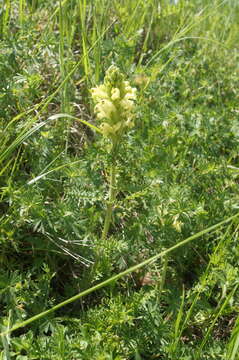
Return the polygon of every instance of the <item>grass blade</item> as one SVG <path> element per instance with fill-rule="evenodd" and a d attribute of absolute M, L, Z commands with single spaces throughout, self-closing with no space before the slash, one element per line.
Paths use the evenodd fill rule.
<path fill-rule="evenodd" d="M 11 328 L 5 331 L 0 334 L 1 336 L 5 336 L 20 328 L 24 327 L 29 324 L 44 317 L 66 305 L 67 305 L 83 297 L 112 283 L 118 280 L 124 276 L 141 268 L 156 261 L 160 258 L 186 244 L 222 226 L 227 223 L 232 221 L 238 217 L 239 213 L 238 213 L 214 225 L 191 236 L 177 244 L 168 249 L 167 249 L 140 263 L 135 265 L 120 273 L 94 286 L 66 300 L 45 311 L 34 316 L 22 322 L 15 325 Z M 225 300 L 229 301 L 229 297 Z M 234 292 L 230 294 L 232 296 Z M 224 307 L 226 303 L 225 301 Z M 236 290 L 236 288 L 233 289 Z"/>

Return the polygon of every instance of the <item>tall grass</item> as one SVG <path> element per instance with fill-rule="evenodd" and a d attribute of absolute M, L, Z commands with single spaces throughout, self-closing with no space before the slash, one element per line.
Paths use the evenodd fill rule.
<path fill-rule="evenodd" d="M 76 295 L 53 307 L 52 308 L 18 324 L 14 325 L 10 328 L 2 332 L 0 335 L 4 337 L 14 331 L 31 323 L 44 317 L 66 305 L 67 305 L 93 292 L 113 283 L 119 279 L 133 272 L 138 270 L 143 267 L 153 263 L 160 258 L 162 258 L 173 251 L 201 237 L 206 234 L 216 230 L 218 228 L 236 219 L 239 215 L 239 212 L 237 214 L 196 234 L 195 234 L 170 248 L 165 250 L 161 253 L 157 254 L 150 258 L 110 278 L 86 290 L 81 293 Z M 183 294 L 182 302 L 175 326 L 175 335 L 176 345 L 179 340 L 182 330 L 179 333 L 179 327 L 182 317 L 184 295 Z M 231 293 L 226 297 L 225 301 L 219 309 L 219 311 L 214 319 L 213 323 L 209 329 L 207 334 L 208 335 L 218 317 L 227 303 L 230 299 L 238 287 L 238 283 Z M 207 336 L 206 336 L 201 345 L 198 353 L 200 356 L 200 351 L 207 340 Z M 187 314 L 186 321 L 188 321 L 192 310 L 192 307 Z M 175 349 L 175 344 L 172 348 Z M 198 299 L 199 294 L 198 292 L 197 297 Z M 184 324 L 185 327 L 185 321 Z"/>
<path fill-rule="evenodd" d="M 236 1 L 179 1 L 176 5 L 168 1 L 64 0 L 54 3 L 39 1 L 5 0 L 0 17 L 2 44 L 14 44 L 16 50 L 26 40 L 26 46 L 34 46 L 32 52 L 23 59 L 16 58 L 20 65 L 17 71 L 31 72 L 35 64 L 44 64 L 43 50 L 52 54 L 48 65 L 54 76 L 42 73 L 44 91 L 34 89 L 37 94 L 32 102 L 23 101 L 20 108 L 17 104 L 6 104 L 6 118 L 0 118 L 1 141 L 0 146 L 0 200 L 3 211 L 0 217 L 0 230 L 8 223 L 15 235 L 4 245 L 0 260 L 6 274 L 15 268 L 25 276 L 25 266 L 32 275 L 30 282 L 42 272 L 43 262 L 50 263 L 52 275 L 61 270 L 62 263 L 67 264 L 70 294 L 60 295 L 56 306 L 46 300 L 48 311 L 43 307 L 24 320 L 6 305 L 1 335 L 3 342 L 2 358 L 9 359 L 12 346 L 10 334 L 21 327 L 27 335 L 28 326 L 39 319 L 47 320 L 49 315 L 93 293 L 92 299 L 99 307 L 104 296 L 114 299 L 115 295 L 128 293 L 122 302 L 123 306 L 133 294 L 139 292 L 141 301 L 133 299 L 129 313 L 135 311 L 134 320 L 140 327 L 148 315 L 152 322 L 152 333 L 157 332 L 165 322 L 165 332 L 160 349 L 155 349 L 153 356 L 167 356 L 171 359 L 182 358 L 208 359 L 209 350 L 216 353 L 215 329 L 228 312 L 233 322 L 231 334 L 223 342 L 225 359 L 236 360 L 238 351 L 238 317 L 235 313 L 238 296 L 238 283 L 231 268 L 226 269 L 227 279 L 221 280 L 222 260 L 226 249 L 234 248 L 238 229 L 237 214 L 228 218 L 227 205 L 231 213 L 236 207 L 237 194 L 235 189 L 230 199 L 232 206 L 226 201 L 215 198 L 212 206 L 208 193 L 215 195 L 214 183 L 204 187 L 205 194 L 201 194 L 199 206 L 189 213 L 183 207 L 183 198 L 177 204 L 173 192 L 174 185 L 185 186 L 179 177 L 187 176 L 187 186 L 193 188 L 192 195 L 200 187 L 194 174 L 214 174 L 214 166 L 238 166 L 235 153 L 228 155 L 227 143 L 218 153 L 225 153 L 224 164 L 209 164 L 207 169 L 200 168 L 200 155 L 206 162 L 211 160 L 210 146 L 220 143 L 219 139 L 208 134 L 208 146 L 204 153 L 189 146 L 190 138 L 179 137 L 176 126 L 191 128 L 195 107 L 204 118 L 211 111 L 208 123 L 219 115 L 211 103 L 205 105 L 202 100 L 189 99 L 192 85 L 189 77 L 194 75 L 197 69 L 191 68 L 198 58 L 206 59 L 202 72 L 210 62 L 227 61 L 237 48 L 238 8 Z M 120 184 L 111 233 L 107 242 L 97 243 L 101 232 L 104 203 L 110 157 L 107 153 L 107 142 L 91 135 L 101 133 L 93 118 L 93 107 L 88 90 L 101 81 L 105 71 L 113 62 L 132 79 L 138 79 L 138 127 L 123 150 L 127 154 L 118 160 Z M 44 229 L 38 232 L 38 223 L 46 213 L 40 209 L 35 221 L 29 216 L 23 226 L 15 229 L 14 218 L 20 223 L 18 211 L 25 204 L 17 206 L 13 194 L 18 184 L 24 196 L 35 194 L 42 208 L 61 209 L 61 229 L 64 234 L 67 217 L 74 215 L 74 220 L 69 220 L 69 239 L 61 238 L 63 245 L 56 250 L 38 243 L 46 241 L 57 243 L 59 237 L 55 218 L 49 213 L 52 229 L 52 235 Z M 197 249 L 202 262 L 197 281 L 193 286 L 177 284 L 177 302 L 173 297 L 177 253 L 183 245 L 187 255 L 190 242 L 210 233 L 209 241 Z M 99 246 L 105 260 L 90 277 L 88 267 L 81 268 L 79 264 L 85 258 L 81 253 L 67 261 L 61 255 L 74 254 L 70 246 L 81 237 L 84 245 L 89 238 L 93 245 L 87 265 L 91 265 Z M 123 348 L 131 349 L 131 356 L 138 358 L 146 352 L 143 341 L 153 343 L 153 337 L 144 338 L 145 328 L 139 338 L 122 322 L 117 329 L 116 336 L 124 339 Z M 45 148 L 54 155 L 45 158 L 44 148 L 38 158 L 44 158 L 42 169 L 37 166 L 22 177 L 25 164 L 29 162 L 29 146 L 34 147 L 41 137 L 42 131 L 48 142 Z M 140 277 L 146 273 L 141 269 L 160 259 L 158 280 L 151 280 L 149 291 L 145 290 Z M 178 103 L 165 84 L 171 72 L 175 88 L 182 81 L 185 86 L 185 93 Z M 168 180 L 169 186 L 164 195 L 169 197 L 169 207 L 162 205 L 165 216 L 158 215 L 157 206 L 152 205 Z M 84 185 L 86 190 L 97 189 L 86 195 L 85 206 L 79 201 L 75 208 L 67 203 L 71 188 L 73 195 L 72 204 L 80 193 L 76 188 Z M 216 86 L 218 99 L 224 92 L 223 79 L 216 79 L 216 84 L 206 83 L 202 76 L 198 84 L 206 89 Z M 17 242 L 18 236 L 30 242 L 29 249 L 23 241 L 18 255 L 13 254 L 14 261 L 5 262 L 12 250 L 12 243 Z M 195 340 L 194 355 L 190 356 L 190 330 L 206 326 L 206 331 Z M 147 171 L 134 174 L 130 167 L 135 162 L 129 157 L 145 156 L 143 163 Z M 91 132 L 81 145 L 80 152 L 72 142 L 72 133 L 81 135 L 87 126 Z M 152 305 L 148 314 L 137 313 L 140 303 L 149 304 L 155 291 L 158 300 Z M 237 181 L 237 171 L 229 178 L 222 179 L 221 192 L 226 191 Z M 25 305 L 25 287 L 20 297 L 17 292 L 23 280 L 9 286 L 17 299 Z M 219 224 L 208 227 L 208 223 L 215 223 L 211 212 L 214 205 L 216 215 L 221 202 L 223 210 Z M 161 105 L 155 105 L 158 93 L 157 83 L 165 87 Z M 48 186 L 58 194 L 51 199 L 47 183 L 49 174 L 58 186 Z M 93 318 L 98 334 L 103 332 L 97 309 Z M 14 83 L 1 84 L 9 96 L 14 93 Z M 216 307 L 203 304 L 202 299 L 216 297 Z M 181 269 L 193 261 L 182 254 Z M 234 71 L 234 54 L 225 72 Z M 90 301 L 82 300 L 82 310 L 91 309 Z M 204 229 L 182 241 L 185 234 L 194 232 L 194 228 Z M 228 108 L 219 110 L 227 113 L 235 111 L 232 100 Z M 178 172 L 178 163 L 185 163 L 185 174 Z M 192 115 L 186 125 L 177 119 Z M 1 300 L 4 304 L 12 302 L 10 294 Z M 185 232 L 179 219 L 187 217 Z M 165 175 L 159 169 L 165 156 Z M 114 319 L 108 330 L 115 329 L 118 319 Z M 120 347 L 116 348 L 110 357 L 116 359 Z M 166 163 L 167 147 L 171 157 L 171 164 Z M 177 121 L 172 131 L 168 130 L 170 121 Z M 52 281 L 56 293 L 64 290 Z M 91 337 L 86 330 L 82 337 L 85 341 Z M 87 322 L 83 315 L 79 332 Z M 71 332 L 71 327 L 65 318 L 67 331 Z M 33 258 L 34 266 L 29 265 L 29 255 Z M 40 255 L 35 249 L 44 250 L 45 256 Z M 145 181 L 145 188 L 134 185 Z M 97 282 L 96 286 L 86 282 L 90 279 Z M 7 293 L 8 287 L 4 285 L 1 294 Z M 156 136 L 162 137 L 161 143 L 155 141 Z M 192 166 L 192 178 L 187 169 Z M 22 250 L 23 265 L 19 264 Z M 165 223 L 172 224 L 164 231 Z M 191 165 L 191 151 L 195 157 Z M 51 133 L 56 142 L 51 144 Z M 174 308 L 167 313 L 166 306 Z M 30 37 L 37 32 L 33 42 Z M 194 80 L 201 76 L 198 71 Z M 157 229 L 161 226 L 163 236 Z M 155 155 L 159 150 L 160 160 Z M 61 332 L 61 341 L 66 340 Z M 216 176 L 221 176 L 220 172 L 215 171 Z M 86 178 L 90 173 L 89 185 Z M 61 357 L 65 356 L 62 346 Z M 122 283 L 114 285 L 121 278 Z M 157 323 L 159 314 L 162 320 Z M 34 241 L 39 241 L 35 248 Z M 79 294 L 72 296 L 79 289 Z M 103 346 L 99 340 L 98 347 Z"/>

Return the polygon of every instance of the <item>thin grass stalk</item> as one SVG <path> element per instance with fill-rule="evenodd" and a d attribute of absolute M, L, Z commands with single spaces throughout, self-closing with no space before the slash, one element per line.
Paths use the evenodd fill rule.
<path fill-rule="evenodd" d="M 226 0 L 225 0 L 221 2 L 217 5 L 218 6 L 212 8 L 208 5 L 203 8 L 200 12 L 200 16 L 194 16 L 194 18 L 182 29 L 177 31 L 170 42 L 154 54 L 151 58 L 146 64 L 146 67 L 149 67 L 150 64 L 159 57 L 159 55 L 163 52 L 168 48 L 172 47 L 175 44 L 182 41 L 189 39 L 199 39 L 206 40 L 210 42 L 214 42 L 223 46 L 223 44 L 219 41 L 205 37 L 197 36 L 184 36 L 194 29 L 197 29 L 198 25 L 209 18 L 210 18 L 217 12 L 215 11 L 224 4 Z M 208 10 L 207 12 L 205 11 Z"/>
<path fill-rule="evenodd" d="M 31 9 L 32 13 L 36 11 L 38 4 L 38 0 L 32 0 Z"/>
<path fill-rule="evenodd" d="M 19 19 L 20 27 L 22 27 L 24 22 L 25 17 L 24 13 L 25 9 L 25 0 L 19 0 Z"/>
<path fill-rule="evenodd" d="M 149 11 L 151 15 L 148 27 L 144 40 L 142 47 L 142 52 L 139 60 L 137 65 L 139 66 L 141 65 L 147 51 L 148 47 L 148 43 L 150 34 L 152 30 L 152 27 L 158 12 L 158 2 L 153 1 L 153 4 L 151 4 L 152 7 L 150 11 Z"/>
<path fill-rule="evenodd" d="M 69 35 L 68 23 L 66 13 L 66 6 L 63 7 L 60 0 L 59 22 L 60 36 L 59 52 L 60 64 L 60 70 L 62 81 L 65 77 L 69 70 L 69 49 L 70 45 L 69 41 L 71 41 Z M 64 85 L 61 92 L 61 113 L 69 113 L 70 111 L 69 87 L 70 78 Z M 66 132 L 65 151 L 67 154 L 71 121 L 68 117 L 65 122 L 66 123 Z M 67 50 L 65 50 L 66 44 L 67 46 Z M 64 125 L 64 121 L 62 124 Z M 63 133 L 64 131 L 65 129 L 63 129 Z"/>
<path fill-rule="evenodd" d="M 36 124 L 36 125 L 28 130 L 26 130 L 24 129 L 14 141 L 4 150 L 3 151 L 0 156 L 0 164 L 14 151 L 17 146 L 21 144 L 34 133 L 39 130 L 39 129 L 45 125 L 45 122 L 43 122 Z"/>
<path fill-rule="evenodd" d="M 175 322 L 174 329 L 174 335 L 173 342 L 170 344 L 169 349 L 169 355 L 170 353 L 172 360 L 175 356 L 176 350 L 179 340 L 181 336 L 181 332 L 180 325 L 182 321 L 183 316 L 183 312 L 185 300 L 185 289 L 183 288 L 182 300 L 180 306 L 177 317 Z"/>
<path fill-rule="evenodd" d="M 170 345 L 170 350 L 174 356 L 179 342 L 182 335 L 183 331 L 186 327 L 190 319 L 195 306 L 204 288 L 207 284 L 208 275 L 212 264 L 212 260 L 210 260 L 209 264 L 208 264 L 204 274 L 201 282 L 202 286 L 201 285 L 200 289 L 195 296 L 189 309 L 187 310 L 186 315 L 180 330 L 178 332 L 178 336 L 174 340 L 171 346 Z M 225 238 L 229 233 L 233 225 L 233 221 L 228 227 L 217 246 L 214 253 L 218 252 L 221 246 L 223 246 Z M 237 226 L 235 232 L 237 232 L 238 228 Z"/>
<path fill-rule="evenodd" d="M 174 329 L 174 335 L 173 342 L 170 344 L 169 349 L 169 355 L 170 353 L 172 360 L 175 356 L 176 350 L 182 332 L 180 328 L 180 325 L 182 321 L 183 316 L 183 312 L 185 300 L 185 289 L 183 288 L 182 300 L 180 306 L 177 317 L 175 322 Z"/>
<path fill-rule="evenodd" d="M 239 286 L 239 284 L 237 284 L 232 290 L 226 298 L 224 302 L 220 308 L 214 319 L 212 323 L 208 329 L 198 350 L 196 354 L 195 355 L 195 360 L 198 360 L 202 358 L 201 356 L 202 354 L 202 350 L 208 340 L 210 334 L 219 317 L 223 312 L 223 311 L 231 299 L 238 288 Z"/>
<path fill-rule="evenodd" d="M 112 5 L 111 2 L 103 0 L 104 1 L 100 0 L 101 1 L 97 1 L 97 3 L 92 6 L 92 19 L 93 23 L 92 30 L 91 42 L 94 43 L 107 26 L 107 24 L 106 20 L 110 18 L 110 16 L 107 16 Z M 103 45 L 102 47 L 102 41 L 99 41 L 95 47 L 94 50 L 94 56 L 93 54 L 94 60 L 94 83 L 98 83 L 100 81 L 100 77 L 102 66 L 102 64 L 101 57 Z M 104 10 L 100 10 L 101 6 Z"/>
<path fill-rule="evenodd" d="M 9 167 L 10 165 L 14 160 L 12 157 L 6 164 L 6 165 L 2 167 L 4 168 L 1 168 L 0 172 L 0 176 L 2 176 Z M 1 166 L 1 162 L 0 164 Z"/>
<path fill-rule="evenodd" d="M 87 80 L 88 80 L 90 66 L 89 68 L 89 51 L 87 48 L 87 38 L 86 19 L 86 10 L 87 6 L 86 4 L 86 0 L 83 0 L 79 2 L 80 21 L 81 27 L 81 36 L 82 44 L 83 58 L 83 62 L 84 70 Z"/>
<path fill-rule="evenodd" d="M 181 301 L 180 308 L 178 312 L 177 318 L 175 324 L 174 334 L 174 338 L 177 339 L 179 338 L 180 328 L 180 324 L 182 320 L 183 316 L 183 312 L 185 300 L 185 290 L 183 286 L 182 300 Z"/>
<path fill-rule="evenodd" d="M 138 0 L 140 1 L 136 1 L 135 6 L 132 10 L 131 8 L 129 12 L 128 10 L 128 14 L 131 16 L 128 16 L 127 21 L 122 31 L 125 35 L 127 39 L 128 38 L 133 35 L 135 34 L 135 32 L 143 26 L 145 17 L 146 15 L 146 10 L 145 12 L 141 12 L 140 6 L 144 3 L 144 0 Z M 115 7 L 116 12 L 118 8 L 118 1 L 116 1 L 114 5 Z M 137 22 L 134 20 L 137 19 Z"/>
<path fill-rule="evenodd" d="M 198 238 L 217 229 L 225 224 L 234 220 L 239 216 L 239 213 L 234 215 L 206 229 L 201 231 L 178 243 L 170 248 L 165 250 L 142 262 L 131 267 L 120 273 L 80 293 L 56 305 L 49 309 L 26 320 L 20 323 L 16 324 L 12 327 L 0 333 L 0 336 L 5 336 L 20 328 L 24 327 L 35 321 L 36 321 L 50 314 L 66 305 L 67 305 L 93 292 L 113 283 L 132 272 L 136 271 L 141 268 L 145 266 L 153 263 L 162 257 Z"/>
<path fill-rule="evenodd" d="M 10 344 L 10 332 L 9 334 L 3 335 L 1 336 L 3 347 L 3 360 L 11 360 L 10 350 L 9 346 Z M 12 310 L 9 310 L 8 320 L 7 324 L 7 328 L 9 331 L 11 324 L 12 314 Z"/>
<path fill-rule="evenodd" d="M 159 291 L 158 302 L 161 298 L 162 294 L 165 284 L 166 277 L 168 265 L 168 255 L 164 255 L 166 256 L 162 259 L 163 263 L 163 266 L 161 279 L 159 289 Z"/>
<path fill-rule="evenodd" d="M 233 330 L 232 329 L 232 334 L 228 344 L 228 349 L 226 357 L 226 360 L 234 360 L 238 359 L 235 357 L 238 355 L 239 351 L 239 316 L 238 314 Z"/>
<path fill-rule="evenodd" d="M 6 0 L 2 16 L 3 16 L 2 23 L 2 33 L 3 39 L 5 36 L 7 37 L 9 30 L 9 24 L 11 9 L 11 0 Z"/>

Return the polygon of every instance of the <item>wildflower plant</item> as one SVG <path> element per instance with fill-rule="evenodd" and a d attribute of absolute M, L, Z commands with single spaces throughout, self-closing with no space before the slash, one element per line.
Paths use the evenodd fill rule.
<path fill-rule="evenodd" d="M 91 89 L 92 97 L 95 103 L 94 110 L 99 120 L 101 121 L 100 128 L 104 136 L 110 139 L 112 143 L 111 153 L 112 159 L 110 175 L 109 193 L 108 202 L 103 232 L 102 235 L 102 239 L 106 239 L 109 230 L 113 208 L 116 196 L 116 162 L 118 150 L 124 134 L 134 126 L 134 114 L 136 95 L 136 88 L 131 87 L 128 81 L 125 81 L 124 76 L 116 66 L 112 65 L 107 71 L 104 79 L 104 83 Z"/>
<path fill-rule="evenodd" d="M 134 126 L 133 116 L 134 112 L 136 96 L 136 88 L 132 88 L 129 83 L 130 82 L 124 80 L 124 76 L 116 66 L 112 65 L 107 71 L 103 84 L 91 89 L 92 97 L 96 105 L 94 109 L 98 119 L 102 121 L 100 127 L 102 131 L 103 135 L 111 139 L 114 145 L 120 141 L 121 141 L 123 134 Z"/>

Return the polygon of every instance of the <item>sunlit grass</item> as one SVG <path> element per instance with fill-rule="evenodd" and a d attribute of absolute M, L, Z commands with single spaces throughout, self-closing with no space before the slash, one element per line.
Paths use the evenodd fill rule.
<path fill-rule="evenodd" d="M 160 1 L 151 1 L 63 0 L 56 3 L 38 0 L 6 0 L 0 14 L 1 51 L 0 56 L 0 245 L 0 294 L 2 345 L 0 358 L 71 359 L 149 359 L 153 358 L 184 359 L 237 359 L 238 345 L 238 220 L 236 214 L 238 210 L 238 121 L 237 117 L 238 61 L 238 1 Z M 102 239 L 111 165 L 110 142 L 101 136 L 100 122 L 94 115 L 90 89 L 102 83 L 106 71 L 112 64 L 116 65 L 137 89 L 137 102 L 135 126 L 126 136 L 116 162 L 116 177 L 117 189 L 110 219 L 111 223 Z M 97 254 L 102 254 L 94 267 Z"/>

